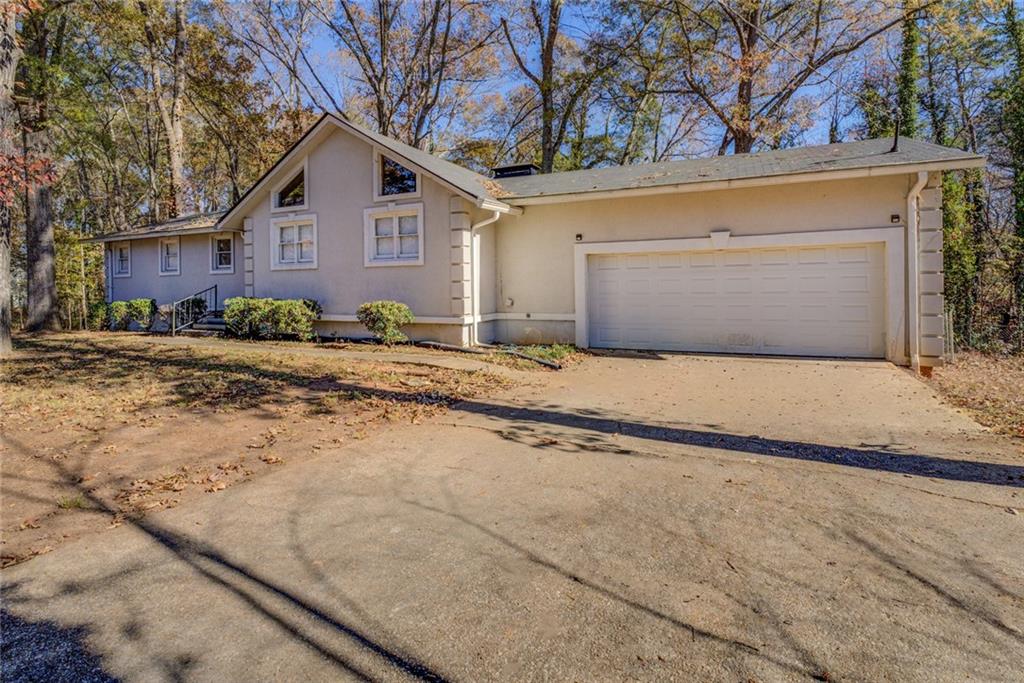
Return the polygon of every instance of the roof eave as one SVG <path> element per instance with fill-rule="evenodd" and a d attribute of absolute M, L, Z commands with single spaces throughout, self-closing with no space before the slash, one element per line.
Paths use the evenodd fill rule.
<path fill-rule="evenodd" d="M 238 229 L 226 228 L 216 224 L 200 228 L 184 228 L 173 230 L 164 230 L 144 232 L 112 233 L 85 238 L 78 241 L 85 243 L 103 243 L 176 236 L 211 234 L 222 232 L 242 232 Z"/>
<path fill-rule="evenodd" d="M 921 171 L 931 172 L 985 167 L 986 161 L 985 156 L 972 156 L 959 159 L 903 164 L 886 164 L 850 169 L 841 169 L 830 171 L 815 171 L 744 178 L 689 182 L 643 187 L 632 187 L 604 190 L 583 190 L 576 192 L 527 196 L 513 196 L 504 199 L 512 206 L 520 206 L 588 201 L 629 196 L 640 196 L 747 188 L 809 182 L 909 174 Z"/>

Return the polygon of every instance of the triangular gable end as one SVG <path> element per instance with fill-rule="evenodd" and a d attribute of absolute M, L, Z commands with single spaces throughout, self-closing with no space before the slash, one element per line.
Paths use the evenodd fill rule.
<path fill-rule="evenodd" d="M 473 178 L 476 174 L 444 160 L 380 135 L 366 131 L 331 113 L 325 113 L 295 144 L 278 159 L 275 163 L 225 214 L 218 222 L 218 226 L 227 229 L 240 229 L 240 221 L 251 201 L 274 180 L 285 185 L 289 179 L 276 177 L 287 170 L 294 171 L 298 158 L 324 139 L 319 134 L 328 126 L 335 126 L 376 148 L 382 149 L 396 161 L 421 174 L 429 177 L 481 208 L 502 212 L 516 211 L 512 207 L 491 196 L 483 189 L 486 178 L 479 176 L 479 180 Z M 426 160 L 431 169 L 410 157 L 424 155 L 430 158 Z M 450 166 L 453 173 L 440 173 L 435 169 Z"/>

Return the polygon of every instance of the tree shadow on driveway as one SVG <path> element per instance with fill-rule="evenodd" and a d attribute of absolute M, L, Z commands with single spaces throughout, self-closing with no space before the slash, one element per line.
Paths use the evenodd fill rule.
<path fill-rule="evenodd" d="M 271 622 L 292 639 L 318 654 L 348 677 L 366 681 L 374 680 L 374 676 L 317 636 L 306 626 L 311 623 L 323 626 L 359 650 L 373 655 L 410 678 L 423 681 L 442 682 L 447 678 L 419 660 L 383 643 L 354 625 L 348 624 L 325 609 L 276 583 L 256 569 L 234 561 L 216 547 L 187 535 L 168 529 L 149 518 L 128 518 L 124 521 L 161 546 L 207 581 L 229 592 L 259 616 Z M 81 594 L 87 587 L 77 580 L 70 580 L 63 583 L 55 594 L 45 597 L 30 596 L 22 593 L 18 583 L 5 585 L 3 599 L 6 605 L 29 605 L 34 602 Z M 50 466 L 58 470 L 61 479 L 74 485 L 92 508 L 114 517 L 119 512 L 81 483 L 81 473 L 72 471 L 59 461 L 51 461 Z M 9 665 L 28 656 L 20 646 L 5 642 L 0 663 L 6 674 Z M 81 662 L 98 666 L 99 658 L 80 647 L 74 652 L 81 654 Z M 88 626 L 62 630 L 80 640 L 87 632 Z M 61 678 L 50 675 L 45 680 L 80 680 L 74 676 Z M 8 438 L 6 442 L 15 448 L 26 449 L 24 445 Z M 30 677 L 19 680 L 40 680 Z M 94 680 L 115 680 L 108 677 Z M 117 573 L 123 577 L 125 569 Z"/>
<path fill-rule="evenodd" d="M 454 404 L 453 409 L 511 423 L 527 423 L 552 426 L 603 434 L 617 434 L 628 437 L 766 456 L 822 463 L 878 471 L 956 481 L 1024 488 L 1024 465 L 954 459 L 931 455 L 846 447 L 732 434 L 716 431 L 646 424 L 627 417 L 606 417 L 607 413 L 592 411 L 574 411 L 562 406 L 527 407 L 502 405 L 469 400 Z"/>

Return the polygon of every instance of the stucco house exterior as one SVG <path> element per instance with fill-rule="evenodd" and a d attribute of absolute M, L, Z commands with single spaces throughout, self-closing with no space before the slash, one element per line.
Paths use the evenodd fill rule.
<path fill-rule="evenodd" d="M 876 358 L 923 368 L 940 364 L 943 347 L 941 171 L 983 166 L 982 156 L 910 139 L 871 140 L 732 156 L 537 175 L 528 166 L 506 167 L 487 177 L 360 127 L 327 113 L 227 212 L 172 221 L 93 238 L 105 244 L 109 299 L 145 296 L 167 304 L 217 283 L 219 303 L 233 296 L 317 299 L 324 311 L 317 330 L 322 335 L 365 336 L 355 316 L 359 304 L 380 298 L 408 303 L 418 320 L 406 330 L 412 337 L 469 346 L 477 342 L 573 342 L 582 347 Z"/>

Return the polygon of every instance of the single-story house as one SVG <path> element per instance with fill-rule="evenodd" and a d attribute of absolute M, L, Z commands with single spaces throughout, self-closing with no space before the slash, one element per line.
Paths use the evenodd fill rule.
<path fill-rule="evenodd" d="M 317 330 L 322 335 L 365 336 L 355 317 L 360 303 L 388 298 L 409 304 L 418 320 L 406 330 L 412 337 L 469 346 L 478 342 L 572 342 L 582 347 L 877 358 L 926 368 L 940 363 L 944 349 L 941 171 L 983 166 L 984 157 L 912 139 L 878 139 L 731 156 L 540 174 L 530 165 L 499 167 L 490 178 L 363 128 L 327 113 L 229 210 L 222 214 L 190 217 L 93 238 L 105 244 L 109 299 L 149 297 L 166 304 L 217 284 L 218 304 L 233 296 L 317 299 L 324 311 Z"/>

